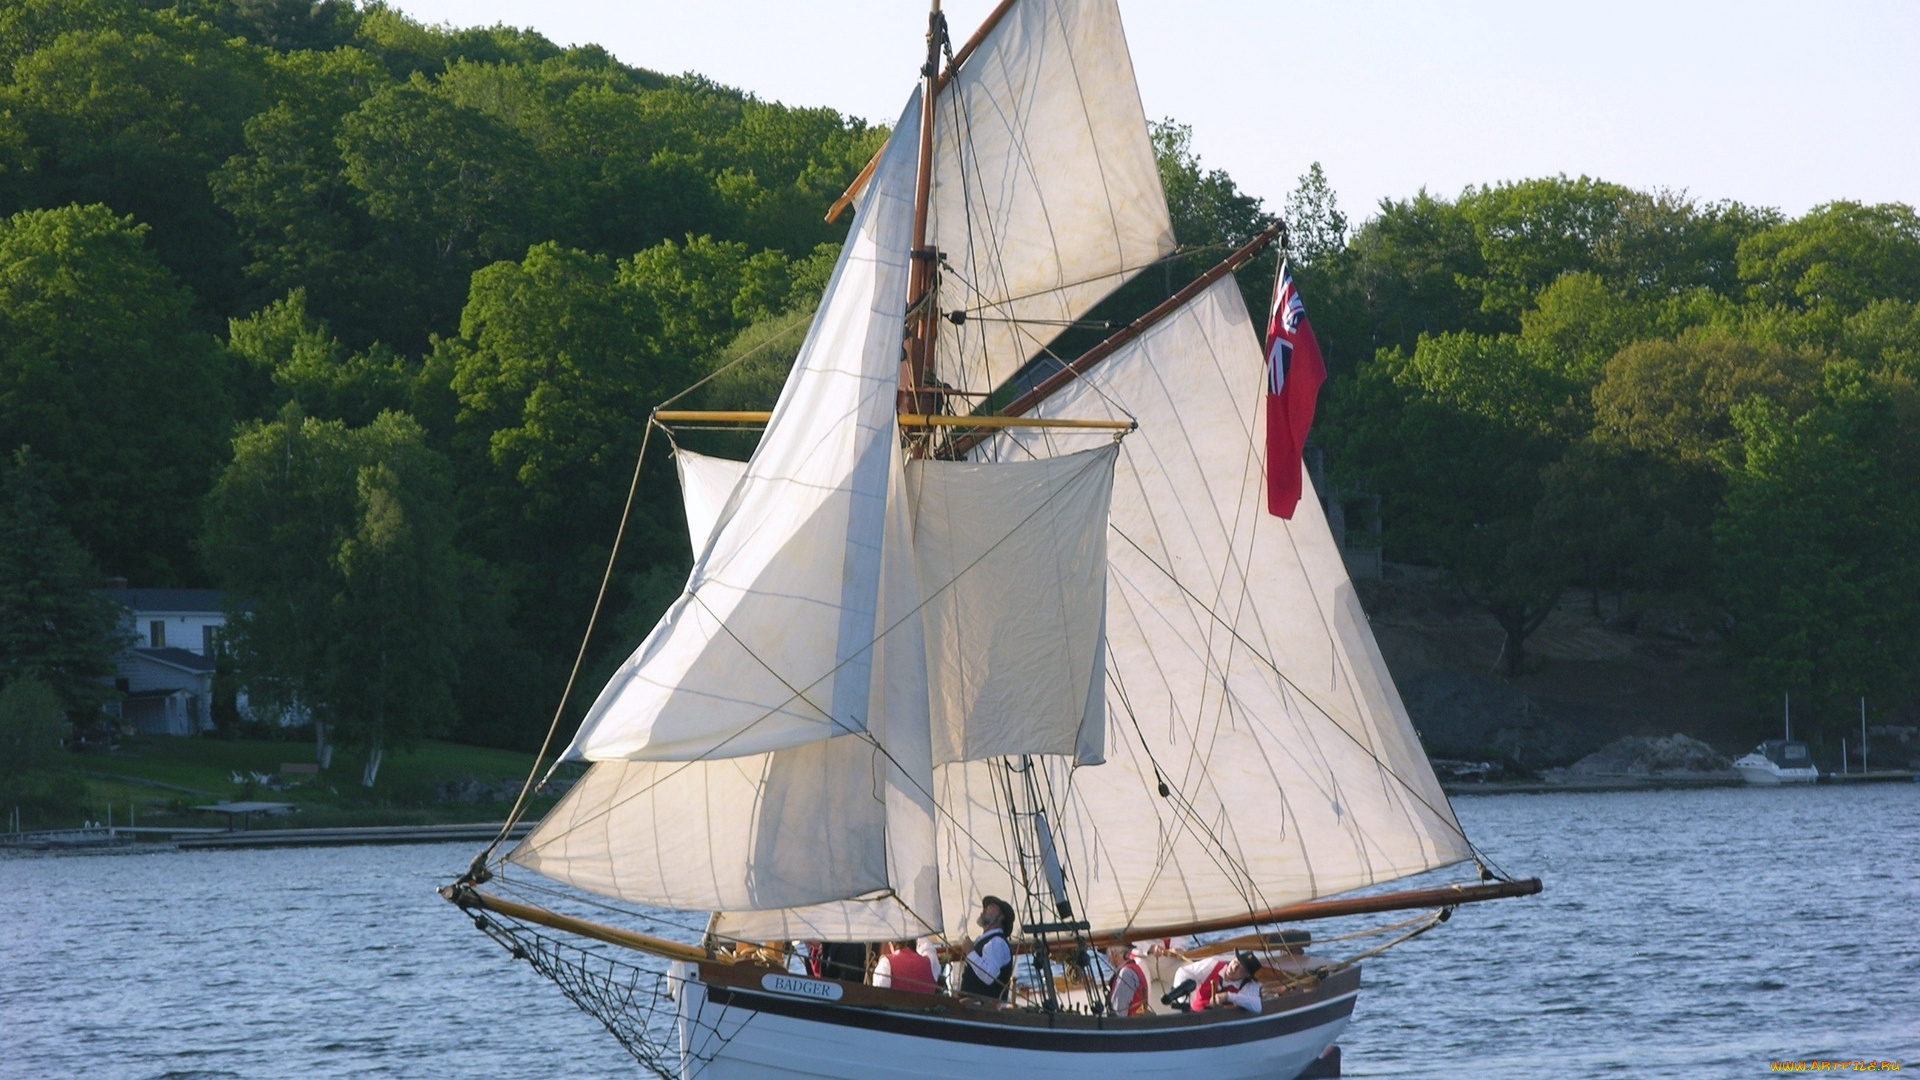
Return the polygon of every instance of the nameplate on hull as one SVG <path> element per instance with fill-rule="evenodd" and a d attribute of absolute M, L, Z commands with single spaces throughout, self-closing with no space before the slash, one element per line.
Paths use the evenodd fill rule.
<path fill-rule="evenodd" d="M 761 983 L 763 989 L 779 994 L 825 1001 L 835 1001 L 841 999 L 844 987 L 834 982 L 769 973 L 763 976 Z"/>

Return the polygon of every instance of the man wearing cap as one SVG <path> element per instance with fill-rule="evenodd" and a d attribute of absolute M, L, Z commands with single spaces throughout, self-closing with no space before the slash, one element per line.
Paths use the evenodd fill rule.
<path fill-rule="evenodd" d="M 1203 959 L 1181 967 L 1177 973 L 1175 988 L 1163 997 L 1162 1002 L 1180 1008 L 1179 999 L 1192 995 L 1190 1007 L 1195 1012 L 1210 1008 L 1237 1007 L 1252 1013 L 1260 1013 L 1262 1006 L 1257 973 L 1263 965 L 1251 952 L 1241 951 L 1230 960 Z"/>
<path fill-rule="evenodd" d="M 965 956 L 960 989 L 962 994 L 1001 1000 L 1005 998 L 1011 986 L 1014 962 L 1007 936 L 1013 924 L 1013 911 L 1010 904 L 1000 898 L 990 895 L 983 898 L 977 922 L 983 932 L 978 939 L 964 940 L 960 943 Z"/>
<path fill-rule="evenodd" d="M 1140 946 L 1113 945 L 1107 949 L 1107 958 L 1114 973 L 1110 989 L 1110 1005 L 1113 1015 L 1125 1017 L 1145 1014 L 1146 1010 L 1148 979 L 1140 960 L 1146 949 Z"/>

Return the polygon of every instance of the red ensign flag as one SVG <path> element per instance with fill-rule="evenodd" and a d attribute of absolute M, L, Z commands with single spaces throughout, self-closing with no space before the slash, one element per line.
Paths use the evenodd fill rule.
<path fill-rule="evenodd" d="M 1275 283 L 1267 342 L 1267 472 L 1269 513 L 1290 520 L 1302 494 L 1302 454 L 1314 413 L 1317 394 L 1326 377 L 1324 362 L 1284 260 Z"/>

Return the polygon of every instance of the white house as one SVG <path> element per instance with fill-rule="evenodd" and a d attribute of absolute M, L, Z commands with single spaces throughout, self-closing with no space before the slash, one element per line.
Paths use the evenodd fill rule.
<path fill-rule="evenodd" d="M 163 589 L 115 587 L 98 591 L 126 608 L 123 624 L 134 644 L 117 658 L 116 686 L 125 696 L 119 704 L 122 717 L 143 734 L 187 735 L 210 729 L 216 643 L 226 621 L 219 591 L 207 589 Z"/>

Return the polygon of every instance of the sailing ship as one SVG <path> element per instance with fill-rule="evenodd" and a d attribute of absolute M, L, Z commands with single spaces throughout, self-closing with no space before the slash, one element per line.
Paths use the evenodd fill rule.
<path fill-rule="evenodd" d="M 649 424 L 765 423 L 748 462 L 674 449 L 695 561 L 683 593 L 601 691 L 560 760 L 590 763 L 563 798 L 517 846 L 490 846 L 444 894 L 517 957 L 528 959 L 661 1077 L 1294 1076 L 1318 1059 L 1349 1022 L 1360 986 L 1357 958 L 1311 956 L 1284 923 L 1330 915 L 1432 909 L 1389 930 L 1393 942 L 1427 931 L 1463 903 L 1540 889 L 1493 873 L 1464 834 L 1417 741 L 1311 487 L 1291 520 L 1265 511 L 1264 355 L 1233 274 L 1282 234 L 1278 224 L 1096 347 L 1068 361 L 1052 355 L 1059 336 L 1117 288 L 1178 250 L 1114 0 L 1006 0 L 957 52 L 935 0 L 920 80 L 885 145 L 843 201 L 856 209 L 847 242 L 778 402 L 769 414 L 655 410 Z M 934 941 L 956 960 L 983 895 L 1012 899 L 1018 974 L 1009 1001 L 913 992 L 795 971 L 790 943 Z M 1113 1015 L 1098 948 L 1152 939 L 1196 957 L 1248 950 L 1263 958 L 1261 1008 Z M 1339 895 L 1466 862 L 1480 873 L 1455 885 L 1359 897 Z M 623 913 L 624 926 L 560 911 L 555 888 Z M 693 942 L 655 933 L 668 912 L 701 912 L 707 925 Z"/>

